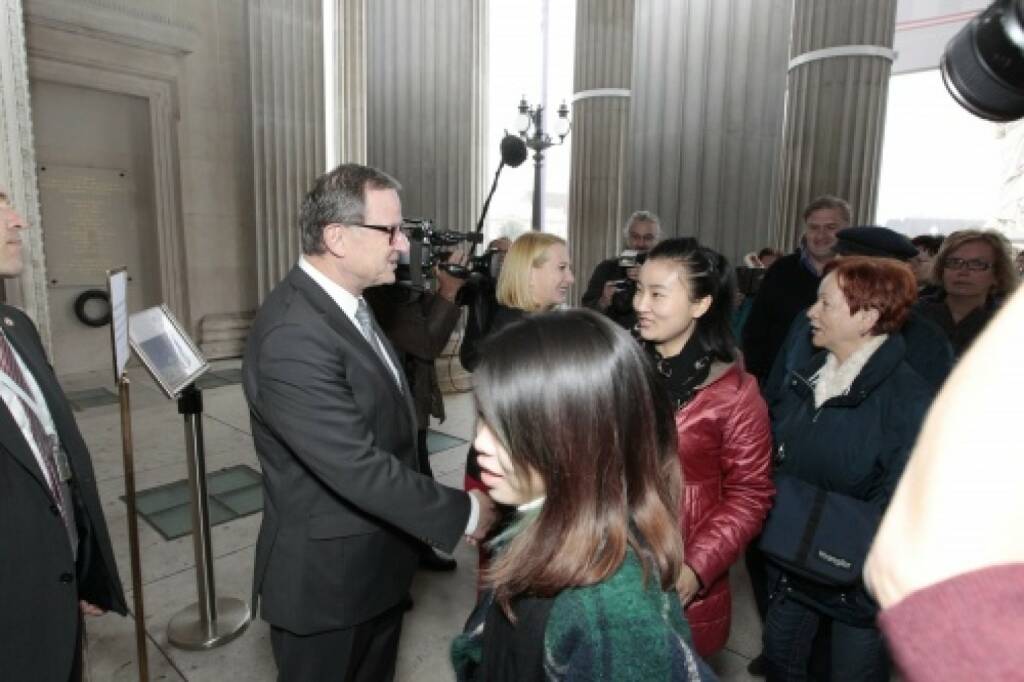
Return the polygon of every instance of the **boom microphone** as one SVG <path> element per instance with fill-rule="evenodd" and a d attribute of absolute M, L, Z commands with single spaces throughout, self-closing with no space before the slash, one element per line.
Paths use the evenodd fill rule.
<path fill-rule="evenodd" d="M 500 152 L 503 164 L 507 165 L 513 168 L 517 167 L 525 161 L 528 155 L 528 151 L 524 141 L 518 136 L 509 134 L 504 137 L 500 144 Z"/>

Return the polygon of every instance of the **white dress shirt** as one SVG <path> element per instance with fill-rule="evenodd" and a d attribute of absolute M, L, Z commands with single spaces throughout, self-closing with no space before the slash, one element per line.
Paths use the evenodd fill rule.
<path fill-rule="evenodd" d="M 36 460 L 42 475 L 52 490 L 55 482 L 51 480 L 49 470 L 43 459 L 43 454 L 39 452 L 25 406 L 19 396 L 7 382 L 12 380 L 5 373 L 0 378 L 0 397 L 6 405 Z M 29 396 L 35 404 L 37 417 L 48 435 L 56 439 L 56 430 L 45 399 L 33 375 L 21 358 L 14 345 L 9 342 L 12 355 L 26 381 L 30 392 Z"/>

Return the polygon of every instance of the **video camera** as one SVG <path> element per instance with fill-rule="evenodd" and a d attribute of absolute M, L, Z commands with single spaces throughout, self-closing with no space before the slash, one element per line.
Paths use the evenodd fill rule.
<path fill-rule="evenodd" d="M 397 279 L 400 284 L 416 289 L 427 291 L 432 290 L 433 271 L 435 266 L 456 277 L 465 279 L 475 275 L 492 280 L 497 280 L 505 253 L 491 249 L 478 256 L 472 256 L 465 265 L 446 263 L 447 258 L 456 247 L 463 243 L 473 245 L 481 243 L 484 235 L 476 233 L 436 229 L 430 219 L 406 219 L 403 229 L 410 243 L 408 262 L 400 262 L 397 272 Z"/>

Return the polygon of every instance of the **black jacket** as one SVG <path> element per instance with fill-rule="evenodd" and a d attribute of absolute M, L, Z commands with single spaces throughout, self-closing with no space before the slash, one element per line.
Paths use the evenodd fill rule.
<path fill-rule="evenodd" d="M 629 330 L 636 326 L 637 319 L 633 306 L 633 299 L 636 289 L 635 281 L 627 280 L 623 287 L 613 295 L 610 305 L 606 310 L 600 310 L 598 303 L 606 283 L 610 281 L 623 279 L 622 271 L 618 263 L 618 258 L 612 258 L 601 262 L 595 268 L 582 299 L 582 305 L 602 313 L 624 328 Z"/>
<path fill-rule="evenodd" d="M 906 363 L 932 387 L 933 392 L 938 392 L 952 368 L 954 361 L 952 348 L 941 328 L 912 308 L 899 333 L 906 343 Z M 794 320 L 789 332 L 776 358 L 769 376 L 762 386 L 762 391 L 769 406 L 778 398 L 786 385 L 786 380 L 791 372 L 806 366 L 817 350 L 812 344 L 810 322 L 806 314 L 801 312 Z"/>
<path fill-rule="evenodd" d="M 878 504 L 880 512 L 886 507 L 904 468 L 933 395 L 932 388 L 905 362 L 906 346 L 901 335 L 892 335 L 873 354 L 852 384 L 847 394 L 829 399 L 820 408 L 816 408 L 810 379 L 824 364 L 827 352 L 819 351 L 802 370 L 791 372 L 780 398 L 772 407 L 773 430 L 776 444 L 776 472 L 795 476 L 819 487 Z"/>
<path fill-rule="evenodd" d="M 12 306 L 0 305 L 0 326 L 41 389 L 73 473 L 71 491 L 79 537 L 78 561 L 73 560 L 67 532 L 37 461 L 4 402 L 0 399 L 0 605 L 0 677 L 9 681 L 68 680 L 71 671 L 79 624 L 79 599 L 124 615 L 127 609 L 97 491 L 90 455 L 74 419 L 72 410 L 46 358 L 42 343 L 30 318 Z"/>
<path fill-rule="evenodd" d="M 949 309 L 945 302 L 945 293 L 941 291 L 933 296 L 919 300 L 915 308 L 923 316 L 938 326 L 947 337 L 952 346 L 955 357 L 959 359 L 996 314 L 999 308 L 999 301 L 993 297 L 989 297 L 985 304 L 973 310 L 959 322 L 955 322 Z"/>
<path fill-rule="evenodd" d="M 794 318 L 815 302 L 820 279 L 803 264 L 799 252 L 781 258 L 767 270 L 752 306 L 743 330 L 742 347 L 746 369 L 763 384 L 771 370 L 775 358 L 784 341 Z"/>
<path fill-rule="evenodd" d="M 349 627 L 365 622 L 405 599 L 417 566 L 421 541 L 450 553 L 463 534 L 471 511 L 467 494 L 439 484 L 417 471 L 416 420 L 409 388 L 403 376 L 400 389 L 392 373 L 349 318 L 313 279 L 297 265 L 265 300 L 249 333 L 242 367 L 244 390 L 250 411 L 253 440 L 263 473 L 264 511 L 255 553 L 254 595 L 261 596 L 261 616 L 271 624 L 301 635 Z M 379 327 L 375 329 L 395 367 L 400 364 Z"/>

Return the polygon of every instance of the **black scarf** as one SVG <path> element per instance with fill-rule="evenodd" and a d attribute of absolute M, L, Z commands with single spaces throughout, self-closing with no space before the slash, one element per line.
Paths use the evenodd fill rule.
<path fill-rule="evenodd" d="M 704 349 L 695 335 L 692 335 L 678 355 L 664 358 L 655 350 L 653 344 L 648 345 L 655 362 L 655 367 L 663 379 L 671 399 L 677 410 L 689 403 L 693 399 L 698 387 L 709 377 L 712 361 L 711 354 Z"/>

